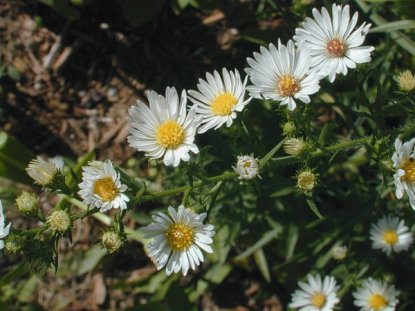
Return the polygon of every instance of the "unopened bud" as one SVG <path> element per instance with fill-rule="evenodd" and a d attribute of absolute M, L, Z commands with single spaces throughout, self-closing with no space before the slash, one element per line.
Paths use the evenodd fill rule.
<path fill-rule="evenodd" d="M 312 191 L 317 183 L 317 176 L 313 171 L 309 170 L 304 170 L 297 175 L 297 187 L 301 190 L 307 192 L 308 192 Z"/>
<path fill-rule="evenodd" d="M 23 191 L 20 196 L 16 198 L 16 204 L 18 209 L 20 213 L 27 215 L 37 211 L 39 202 L 39 198 L 36 194 L 24 191 Z"/>
<path fill-rule="evenodd" d="M 8 254 L 13 255 L 17 254 L 21 251 L 22 247 L 21 244 L 21 240 L 18 236 L 12 235 L 11 235 L 6 239 L 5 244 L 5 249 Z"/>
<path fill-rule="evenodd" d="M 409 92 L 415 89 L 415 76 L 408 70 L 406 70 L 395 77 L 395 79 L 398 85 L 399 89 L 405 92 Z"/>
<path fill-rule="evenodd" d="M 285 123 L 282 126 L 283 135 L 286 136 L 291 136 L 295 134 L 297 130 L 295 124 L 293 122 L 289 121 Z"/>
<path fill-rule="evenodd" d="M 345 246 L 341 246 L 337 245 L 332 248 L 332 255 L 335 260 L 341 260 L 345 259 L 345 258 L 347 254 L 347 247 Z"/>
<path fill-rule="evenodd" d="M 63 233 L 69 229 L 71 225 L 71 220 L 69 215 L 66 211 L 60 210 L 56 210 L 48 217 L 47 222 L 52 230 L 52 231 L 57 232 Z"/>
<path fill-rule="evenodd" d="M 102 245 L 106 248 L 108 253 L 113 253 L 120 249 L 121 245 L 122 247 L 123 242 L 119 234 L 113 231 L 108 231 L 103 234 L 102 239 Z"/>
<path fill-rule="evenodd" d="M 299 156 L 307 149 L 307 145 L 305 141 L 303 139 L 299 138 L 289 138 L 284 144 L 284 151 L 288 154 L 294 156 Z"/>

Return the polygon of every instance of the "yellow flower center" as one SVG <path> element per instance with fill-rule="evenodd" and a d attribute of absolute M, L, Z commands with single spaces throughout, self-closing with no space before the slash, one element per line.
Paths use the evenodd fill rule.
<path fill-rule="evenodd" d="M 326 301 L 326 296 L 324 294 L 320 293 L 315 293 L 312 297 L 312 305 L 317 308 L 321 308 L 325 305 Z"/>
<path fill-rule="evenodd" d="M 336 38 L 327 42 L 326 48 L 329 55 L 329 56 L 334 57 L 342 57 L 344 56 L 346 52 L 346 48 L 344 42 L 341 40 L 337 38 Z"/>
<path fill-rule="evenodd" d="M 103 201 L 110 201 L 114 199 L 117 195 L 118 194 L 118 190 L 112 178 L 108 176 L 97 180 L 94 185 L 93 190 L 94 193 L 101 197 Z"/>
<path fill-rule="evenodd" d="M 369 299 L 369 306 L 375 310 L 380 310 L 386 306 L 387 304 L 387 300 L 383 295 L 377 294 L 372 294 Z"/>
<path fill-rule="evenodd" d="M 292 96 L 300 90 L 300 85 L 298 81 L 293 76 L 289 75 L 283 75 L 278 82 L 277 87 L 277 92 L 283 96 Z"/>
<path fill-rule="evenodd" d="M 170 149 L 175 149 L 182 145 L 184 141 L 185 137 L 185 132 L 183 127 L 173 120 L 167 120 L 158 127 L 156 131 L 156 139 L 158 143 L 165 148 Z"/>
<path fill-rule="evenodd" d="M 231 114 L 232 110 L 232 108 L 236 105 L 237 101 L 237 100 L 231 93 L 227 92 L 216 97 L 212 103 L 211 108 L 214 114 L 220 116 L 226 116 Z"/>
<path fill-rule="evenodd" d="M 386 243 L 390 245 L 394 245 L 398 240 L 398 236 L 396 232 L 394 230 L 388 229 L 383 234 L 383 238 Z"/>
<path fill-rule="evenodd" d="M 175 251 L 183 251 L 188 249 L 193 243 L 195 234 L 192 228 L 180 223 L 175 223 L 170 226 L 166 233 L 166 237 L 170 247 Z"/>
<path fill-rule="evenodd" d="M 297 184 L 297 185 L 300 189 L 307 190 L 312 190 L 314 187 L 316 183 L 316 175 L 313 173 L 308 171 L 304 171 L 298 175 Z"/>
<path fill-rule="evenodd" d="M 410 182 L 415 182 L 415 161 L 412 159 L 409 160 L 404 162 L 402 168 L 405 172 L 405 175 L 402 177 L 405 181 Z"/>
<path fill-rule="evenodd" d="M 242 166 L 245 168 L 250 168 L 251 166 L 251 161 L 245 161 Z"/>

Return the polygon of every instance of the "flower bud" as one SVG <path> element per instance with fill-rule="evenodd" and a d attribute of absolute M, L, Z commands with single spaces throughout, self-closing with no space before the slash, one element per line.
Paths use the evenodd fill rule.
<path fill-rule="evenodd" d="M 123 243 L 122 239 L 119 234 L 113 231 L 108 231 L 103 234 L 102 239 L 102 245 L 106 248 L 108 253 L 113 253 L 119 250 Z"/>
<path fill-rule="evenodd" d="M 234 171 L 240 176 L 237 178 L 242 179 L 249 180 L 254 178 L 258 176 L 260 179 L 259 172 L 259 168 L 258 159 L 253 157 L 253 156 L 244 155 L 242 156 L 238 156 L 237 158 L 237 162 L 236 167 L 233 167 Z"/>
<path fill-rule="evenodd" d="M 16 205 L 20 213 L 24 214 L 25 215 L 33 213 L 37 211 L 39 202 L 39 198 L 36 194 L 25 191 L 22 191 L 21 195 L 16 198 Z"/>
<path fill-rule="evenodd" d="M 70 216 L 66 211 L 62 210 L 56 210 L 48 217 L 47 222 L 52 230 L 52 231 L 57 232 L 63 233 L 69 229 L 71 225 L 71 221 Z"/>
<path fill-rule="evenodd" d="M 297 130 L 297 129 L 294 123 L 289 121 L 285 123 L 282 126 L 283 135 L 286 136 L 291 136 L 295 134 Z"/>
<path fill-rule="evenodd" d="M 395 76 L 395 79 L 397 83 L 400 90 L 404 92 L 409 92 L 415 89 L 415 76 L 408 70 L 407 70 L 397 75 L 399 76 Z"/>
<path fill-rule="evenodd" d="M 345 259 L 345 258 L 347 254 L 347 247 L 345 246 L 341 246 L 337 245 L 332 248 L 332 255 L 335 260 L 341 260 Z"/>
<path fill-rule="evenodd" d="M 284 151 L 288 154 L 294 156 L 300 156 L 308 147 L 305 141 L 301 138 L 289 138 L 284 144 Z"/>
<path fill-rule="evenodd" d="M 301 190 L 307 192 L 308 192 L 312 191 L 317 183 L 317 174 L 316 174 L 311 170 L 305 170 L 297 174 L 297 187 Z"/>
<path fill-rule="evenodd" d="M 8 254 L 13 255 L 17 254 L 21 251 L 22 247 L 21 242 L 22 242 L 20 238 L 19 237 L 14 235 L 11 235 L 6 239 L 5 244 L 5 249 Z"/>
<path fill-rule="evenodd" d="M 42 186 L 47 186 L 51 184 L 57 176 L 58 174 L 62 172 L 63 168 L 63 163 L 62 159 L 58 157 L 52 158 L 47 161 L 43 160 L 39 155 L 37 158 L 32 160 L 29 164 L 26 170 L 29 176 L 38 184 Z"/>

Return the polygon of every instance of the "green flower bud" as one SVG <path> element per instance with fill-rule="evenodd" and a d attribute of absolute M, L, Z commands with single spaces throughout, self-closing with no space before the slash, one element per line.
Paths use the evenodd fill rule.
<path fill-rule="evenodd" d="M 22 243 L 21 238 L 15 235 L 9 235 L 5 242 L 5 249 L 8 254 L 13 255 L 17 254 L 21 251 L 22 247 Z"/>
<path fill-rule="evenodd" d="M 71 221 L 70 216 L 66 211 L 60 210 L 56 210 L 58 211 L 55 211 L 48 217 L 47 222 L 52 230 L 52 231 L 57 232 L 63 233 L 69 229 L 71 225 Z"/>
<path fill-rule="evenodd" d="M 123 243 L 121 236 L 117 233 L 113 231 L 108 231 L 103 234 L 102 239 L 102 245 L 106 248 L 108 253 L 113 253 L 119 250 Z"/>
<path fill-rule="evenodd" d="M 294 123 L 289 121 L 285 123 L 282 126 L 283 135 L 286 136 L 291 136 L 295 134 L 297 130 L 297 129 Z"/>
<path fill-rule="evenodd" d="M 20 196 L 16 198 L 16 205 L 20 213 L 21 213 L 25 215 L 33 213 L 37 211 L 38 209 L 39 202 L 39 198 L 36 194 L 24 191 L 23 191 Z"/>

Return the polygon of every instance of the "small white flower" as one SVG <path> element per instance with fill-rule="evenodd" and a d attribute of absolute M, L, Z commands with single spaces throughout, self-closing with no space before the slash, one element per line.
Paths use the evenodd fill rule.
<path fill-rule="evenodd" d="M 409 248 L 413 241 L 413 233 L 409 231 L 409 227 L 405 226 L 404 221 L 396 217 L 390 216 L 386 216 L 382 218 L 376 223 L 372 225 L 370 232 L 370 238 L 372 241 L 372 249 L 380 249 L 386 253 L 386 254 L 390 255 L 392 251 L 399 252 L 405 250 Z"/>
<path fill-rule="evenodd" d="M 2 203 L 0 200 L 0 250 L 4 248 L 4 241 L 1 239 L 3 239 L 9 235 L 9 234 L 11 223 L 9 223 L 6 227 L 5 218 L 3 211 Z"/>
<path fill-rule="evenodd" d="M 82 198 L 84 203 L 99 208 L 102 213 L 113 208 L 118 209 L 126 209 L 129 198 L 124 193 L 128 187 L 120 182 L 120 174 L 115 170 L 111 161 L 107 159 L 105 162 L 97 161 L 90 161 L 87 166 L 83 166 L 82 181 L 79 185 L 80 190 L 78 193 Z"/>
<path fill-rule="evenodd" d="M 342 260 L 346 258 L 347 252 L 347 247 L 343 245 L 344 246 L 338 245 L 337 245 L 332 248 L 332 255 L 335 260 Z"/>
<path fill-rule="evenodd" d="M 307 275 L 307 283 L 303 282 L 298 282 L 300 289 L 297 289 L 292 295 L 291 303 L 289 305 L 290 308 L 296 308 L 302 311 L 331 311 L 340 300 L 337 296 L 337 291 L 340 287 L 336 285 L 335 279 L 331 276 L 327 276 L 322 280 L 320 275 L 313 276 L 310 274 Z"/>
<path fill-rule="evenodd" d="M 326 8 L 323 8 L 320 13 L 315 7 L 312 12 L 314 19 L 308 18 L 303 23 L 303 28 L 297 28 L 294 39 L 298 45 L 306 45 L 311 51 L 311 55 L 312 59 L 311 64 L 313 70 L 318 71 L 329 77 L 330 82 L 334 81 L 337 74 L 341 73 L 346 76 L 349 68 L 355 68 L 357 63 L 358 64 L 372 61 L 369 53 L 375 49 L 371 46 L 361 46 L 370 28 L 371 24 L 363 23 L 359 28 L 355 29 L 358 18 L 358 12 L 354 13 L 353 17 L 350 20 L 349 5 L 344 6 L 333 4 L 331 18 Z"/>
<path fill-rule="evenodd" d="M 61 157 L 57 157 L 51 158 L 47 161 L 43 160 L 39 155 L 37 158 L 32 160 L 29 164 L 26 170 L 29 176 L 38 184 L 42 186 L 46 186 L 50 184 L 58 174 L 63 172 L 63 168 L 64 164 Z"/>
<path fill-rule="evenodd" d="M 183 205 L 179 205 L 177 212 L 172 206 L 168 207 L 169 215 L 160 212 L 152 216 L 154 222 L 143 229 L 144 237 L 148 239 L 152 239 L 146 247 L 149 256 L 160 271 L 166 265 L 166 274 L 168 275 L 182 271 L 183 275 L 186 275 L 189 269 L 195 270 L 204 259 L 201 249 L 209 253 L 214 252 L 210 246 L 213 242 L 212 238 L 215 233 L 213 225 L 208 224 L 204 225 L 203 222 L 207 213 L 197 214 L 189 210 L 186 210 Z"/>
<path fill-rule="evenodd" d="M 301 48 L 296 49 L 291 39 L 286 46 L 282 45 L 280 40 L 278 40 L 278 49 L 271 43 L 268 49 L 262 46 L 260 48 L 260 53 L 254 52 L 254 58 L 246 58 L 250 67 L 244 69 L 247 74 L 248 74 L 253 85 L 246 87 L 252 97 L 270 99 L 280 101 L 282 105 L 287 105 L 289 110 L 294 110 L 296 106 L 295 98 L 306 104 L 311 102 L 309 95 L 316 93 L 320 89 L 319 82 L 320 76 L 316 73 L 312 73 L 309 71 L 311 64 L 311 60 L 310 51 L 306 48 Z"/>
<path fill-rule="evenodd" d="M 253 157 L 253 156 L 244 155 L 242 156 L 238 156 L 237 159 L 236 167 L 233 167 L 234 171 L 240 176 L 237 178 L 242 179 L 249 180 L 254 178 L 258 176 L 260 179 L 259 172 L 259 168 L 258 159 Z"/>
<path fill-rule="evenodd" d="M 196 107 L 192 107 L 186 114 L 186 106 L 187 98 L 185 90 L 182 92 L 180 101 L 175 87 L 167 87 L 165 97 L 153 91 L 147 91 L 147 97 L 150 105 L 148 106 L 142 102 L 138 101 L 136 106 L 132 106 L 129 110 L 131 127 L 128 141 L 130 145 L 140 151 L 145 152 L 145 155 L 153 159 L 163 158 L 163 161 L 166 166 L 178 166 L 181 161 L 189 161 L 190 157 L 189 152 L 198 153 L 199 151 L 198 147 L 194 144 L 194 140 L 199 120 L 196 116 Z"/>
<path fill-rule="evenodd" d="M 370 278 L 364 281 L 361 287 L 357 289 L 357 291 L 353 293 L 354 299 L 355 297 L 354 305 L 360 308 L 361 311 L 394 311 L 396 306 L 399 301 L 397 297 L 399 293 L 394 286 L 388 286 L 388 284 Z"/>
<path fill-rule="evenodd" d="M 199 84 L 197 85 L 198 91 L 190 90 L 188 92 L 190 96 L 189 98 L 196 106 L 196 113 L 202 117 L 201 122 L 203 125 L 198 129 L 197 133 L 203 133 L 212 128 L 217 129 L 226 123 L 226 127 L 230 127 L 236 117 L 236 112 L 241 112 L 251 99 L 244 100 L 245 94 L 245 88 L 247 81 L 247 76 L 243 83 L 237 69 L 230 72 L 224 68 L 222 68 L 222 78 L 216 70 L 213 74 L 206 73 L 206 80 L 199 79 Z"/>
<path fill-rule="evenodd" d="M 414 154 L 415 138 L 411 139 L 410 141 L 403 144 L 399 137 L 395 141 L 395 152 L 392 157 L 393 163 L 393 167 L 398 170 L 394 175 L 394 181 L 396 188 L 396 196 L 398 199 L 402 199 L 404 191 L 408 195 L 411 207 L 415 210 L 415 165 Z"/>

